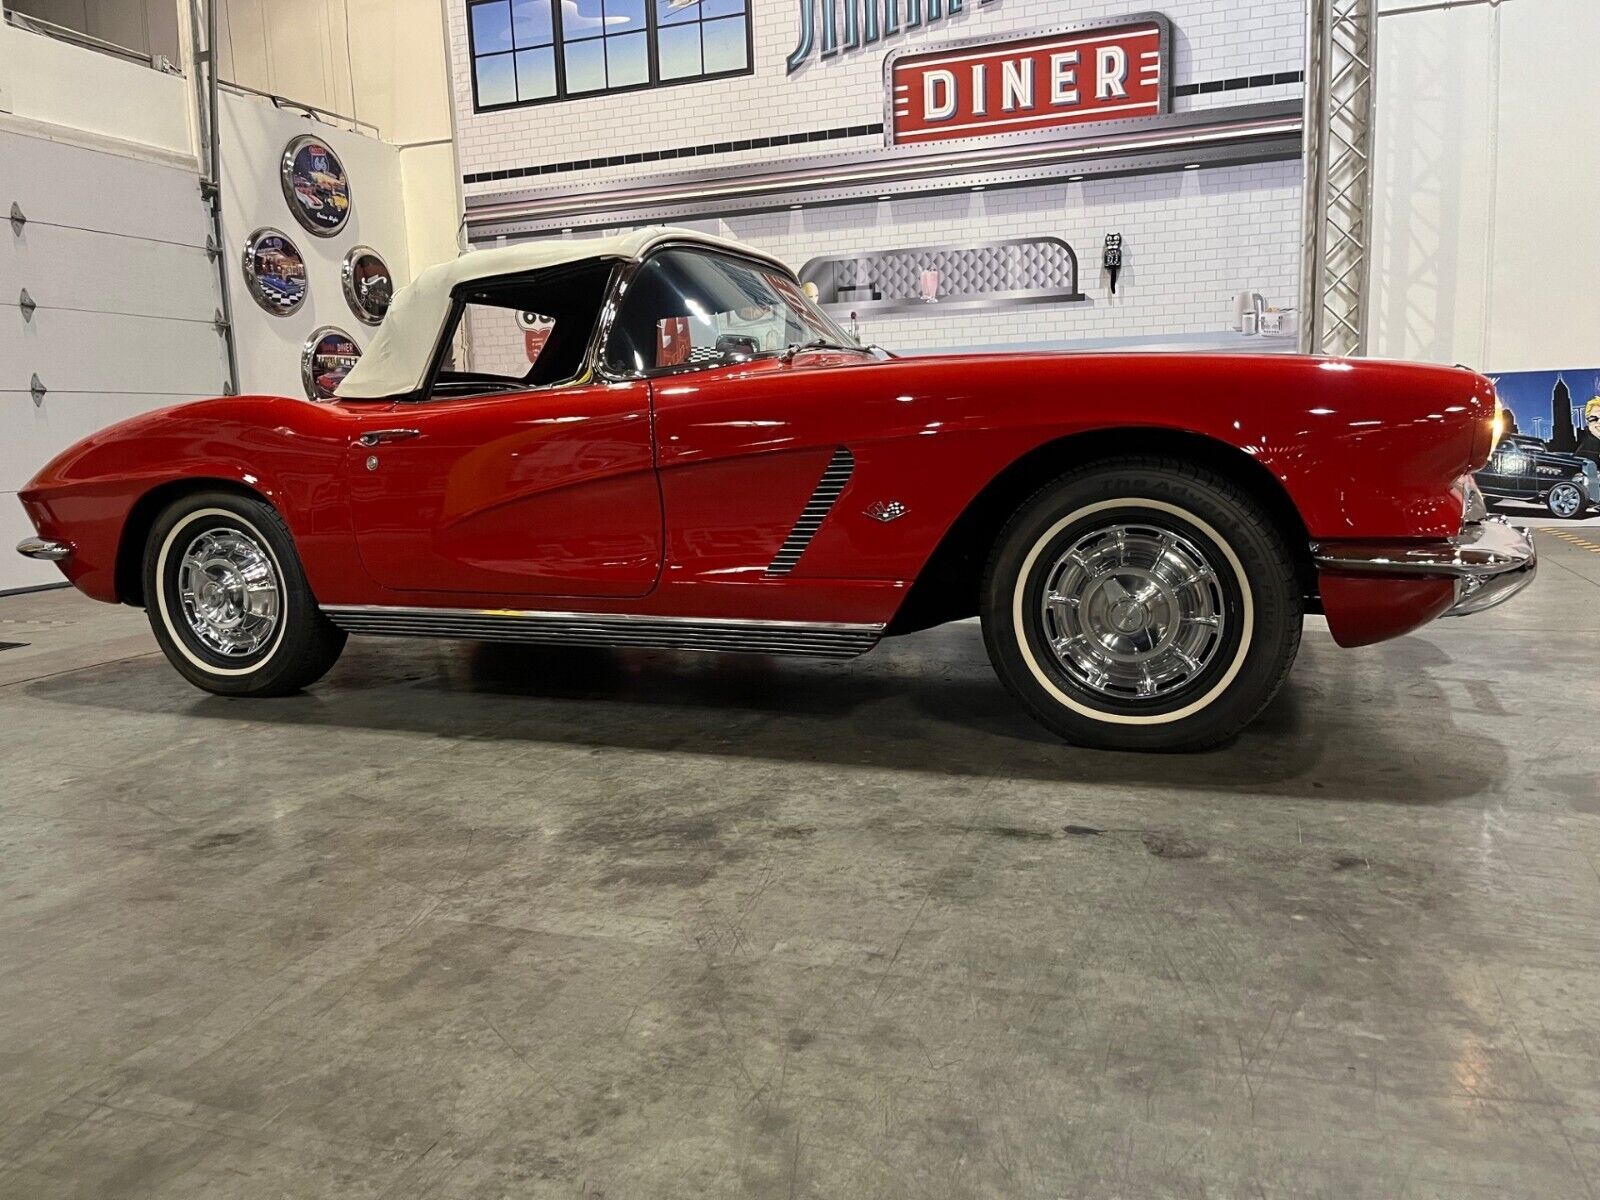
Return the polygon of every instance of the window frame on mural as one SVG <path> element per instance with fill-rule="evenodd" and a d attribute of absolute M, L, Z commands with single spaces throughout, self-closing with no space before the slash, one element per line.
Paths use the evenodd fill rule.
<path fill-rule="evenodd" d="M 660 0 L 588 0 L 601 6 L 602 23 L 610 6 L 644 10 L 644 26 L 611 33 L 603 31 L 580 37 L 565 37 L 566 6 L 578 0 L 464 0 L 463 6 L 468 40 L 468 66 L 474 113 L 486 113 L 750 75 L 754 73 L 753 0 L 693 0 L 694 15 L 662 25 L 659 14 Z M 744 28 L 744 65 L 736 69 L 706 72 L 704 58 L 706 27 L 742 20 Z M 696 28 L 701 36 L 702 59 L 700 73 L 669 77 L 662 74 L 661 31 Z M 646 78 L 642 81 L 610 86 L 610 44 L 628 38 L 644 39 Z M 575 90 L 570 87 L 568 58 L 570 47 L 599 45 L 607 79 L 604 87 Z M 480 64 L 492 59 L 507 59 L 516 100 L 483 104 L 480 93 Z M 520 99 L 519 59 L 545 51 L 554 90 L 549 94 Z M 478 9 L 501 8 L 505 14 L 509 48 L 479 51 L 475 15 Z M 543 8 L 548 14 L 546 39 L 519 46 L 515 15 L 518 8 Z M 706 15 L 703 5 L 713 5 L 716 15 Z"/>

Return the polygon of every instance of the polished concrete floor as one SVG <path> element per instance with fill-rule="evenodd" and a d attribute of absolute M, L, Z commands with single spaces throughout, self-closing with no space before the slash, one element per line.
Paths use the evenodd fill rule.
<path fill-rule="evenodd" d="M 1600 1190 L 1600 542 L 1542 537 L 1544 574 L 1516 605 L 1370 650 L 1338 651 L 1315 621 L 1286 695 L 1233 747 L 1195 758 L 1081 752 L 1048 740 L 1007 702 L 970 623 L 895 642 L 852 664 L 500 649 L 418 641 L 356 642 L 324 685 L 289 701 L 224 701 L 193 691 L 155 655 L 141 616 L 57 592 L 0 599 L 0 676 L 0 1189 L 4 1197 L 753 1197 L 1334 1198 L 1587 1197 Z"/>

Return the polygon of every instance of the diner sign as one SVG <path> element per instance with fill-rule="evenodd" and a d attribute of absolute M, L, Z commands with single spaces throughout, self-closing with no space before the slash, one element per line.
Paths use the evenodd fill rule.
<path fill-rule="evenodd" d="M 1085 125 L 1159 115 L 1168 111 L 1170 27 L 1164 17 L 1152 14 L 1124 20 L 952 44 L 935 50 L 901 51 L 890 55 L 885 68 L 889 110 L 885 133 L 891 145 L 922 145 L 1074 129 Z"/>

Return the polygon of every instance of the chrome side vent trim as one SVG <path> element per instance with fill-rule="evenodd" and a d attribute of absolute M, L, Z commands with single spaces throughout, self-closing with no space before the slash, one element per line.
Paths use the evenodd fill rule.
<path fill-rule="evenodd" d="M 873 648 L 882 637 L 883 625 L 783 622 L 498 610 L 328 606 L 322 610 L 335 625 L 353 634 L 392 636 L 421 636 L 497 642 L 604 647 L 631 647 L 697 651 L 762 653 L 836 659 L 853 658 Z"/>
<path fill-rule="evenodd" d="M 764 574 L 768 577 L 779 577 L 792 572 L 842 493 L 853 474 L 855 460 L 848 448 L 842 446 L 837 448 L 799 518 Z"/>

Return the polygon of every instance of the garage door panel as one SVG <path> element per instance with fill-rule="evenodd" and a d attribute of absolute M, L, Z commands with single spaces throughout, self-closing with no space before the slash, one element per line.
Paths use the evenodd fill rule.
<path fill-rule="evenodd" d="M 17 490 L 47 462 L 65 448 L 99 430 L 139 414 L 200 398 L 195 396 L 173 395 L 156 396 L 113 394 L 49 393 L 38 406 L 27 393 L 0 393 L 0 426 L 7 434 L 0 446 L 0 490 Z M 0 543 L 0 555 L 9 548 Z"/>
<path fill-rule="evenodd" d="M 0 300 L 9 306 L 24 287 L 40 308 L 70 309 L 211 321 L 217 306 L 216 268 L 204 249 L 40 224 L 28 224 L 18 237 L 7 231 L 0 238 L 0 278 L 6 291 Z M 0 320 L 17 314 L 0 312 Z"/>
<path fill-rule="evenodd" d="M 203 247 L 208 231 L 207 214 L 198 190 L 198 172 L 8 132 L 0 132 L 0 178 L 6 181 L 5 211 L 14 199 L 30 221 L 108 231 L 128 236 Z"/>
<path fill-rule="evenodd" d="M 14 493 L 50 459 L 76 441 L 132 416 L 222 391 L 227 374 L 225 344 L 212 323 L 219 301 L 217 273 L 204 248 L 210 226 L 195 170 L 0 130 L 0 381 L 0 590 L 56 582 L 60 574 L 48 564 L 31 563 L 9 552 L 30 531 Z M 14 199 L 27 221 L 17 233 L 3 220 Z M 26 320 L 17 300 L 23 287 L 37 306 Z M 35 373 L 47 390 L 37 405 L 27 389 Z"/>
<path fill-rule="evenodd" d="M 223 342 L 215 328 L 208 322 L 41 309 L 25 324 L 16 308 L 0 309 L 0 391 L 26 391 L 35 372 L 50 391 L 200 395 L 219 394 L 223 389 L 226 370 Z"/>

